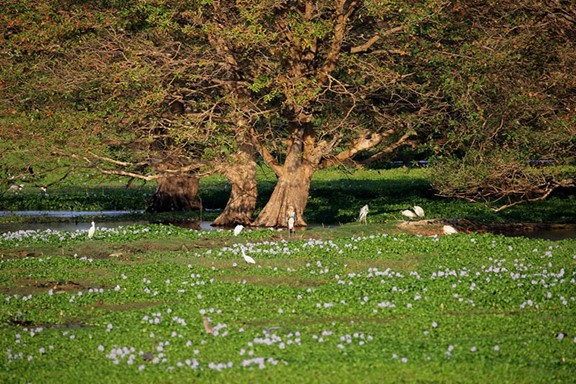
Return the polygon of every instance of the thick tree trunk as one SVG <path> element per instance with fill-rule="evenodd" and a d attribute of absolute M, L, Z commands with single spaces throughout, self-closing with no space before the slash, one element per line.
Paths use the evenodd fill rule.
<path fill-rule="evenodd" d="M 278 177 L 278 181 L 272 194 L 266 205 L 254 222 L 252 226 L 267 227 L 287 227 L 287 213 L 293 210 L 296 214 L 295 227 L 307 227 L 303 214 L 309 195 L 311 180 L 319 159 L 314 150 L 314 131 L 312 125 L 307 122 L 293 121 L 292 126 L 291 142 L 288 149 L 285 161 L 283 166 L 273 162 L 271 155 L 265 151 L 263 155 L 268 164 L 272 164 L 274 171 Z"/>
<path fill-rule="evenodd" d="M 295 227 L 305 227 L 307 224 L 304 219 L 303 214 L 309 196 L 310 184 L 313 173 L 310 167 L 301 166 L 293 172 L 287 172 L 280 177 L 270 198 L 266 205 L 252 225 L 262 227 L 287 227 L 287 218 L 289 209 L 292 208 L 296 213 L 296 222 Z"/>
<path fill-rule="evenodd" d="M 221 171 L 227 178 L 232 185 L 230 197 L 224 210 L 212 223 L 213 226 L 231 226 L 239 224 L 248 225 L 252 222 L 252 216 L 256 206 L 256 202 L 258 194 L 256 176 L 256 170 L 255 151 L 252 144 L 246 143 L 240 146 L 239 151 L 235 159 L 235 163 L 228 166 Z"/>
<path fill-rule="evenodd" d="M 230 197 L 225 208 L 219 216 L 213 221 L 212 226 L 231 226 L 239 224 L 248 225 L 252 222 L 252 216 L 255 210 L 257 195 L 257 185 L 255 178 L 251 179 L 239 176 L 245 172 L 238 170 L 241 174 L 228 176 L 231 186 L 231 192 Z"/>
<path fill-rule="evenodd" d="M 199 179 L 194 176 L 189 177 L 175 176 L 170 177 L 164 177 L 157 180 L 158 188 L 150 200 L 147 210 L 149 212 L 191 211 L 189 210 L 201 209 L 201 203 L 198 197 Z"/>

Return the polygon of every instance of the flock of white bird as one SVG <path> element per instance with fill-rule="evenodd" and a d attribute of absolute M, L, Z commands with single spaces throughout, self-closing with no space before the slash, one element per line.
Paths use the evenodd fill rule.
<path fill-rule="evenodd" d="M 419 217 L 424 217 L 425 213 L 422 207 L 418 206 L 413 206 L 413 211 L 408 209 L 406 210 L 401 211 L 401 214 L 411 219 Z"/>
<path fill-rule="evenodd" d="M 423 208 L 419 206 L 413 206 L 412 209 L 414 210 L 409 210 L 409 209 L 401 211 L 401 214 L 409 219 L 422 218 L 425 216 L 425 212 Z M 449 235 L 454 234 L 459 232 L 453 226 L 449 225 L 444 225 L 443 228 L 443 232 L 445 235 Z"/>
<path fill-rule="evenodd" d="M 402 215 L 411 219 L 420 217 L 421 218 L 425 216 L 425 212 L 423 208 L 419 206 L 413 206 L 411 211 L 409 209 L 401 211 Z M 296 220 L 296 214 L 293 208 L 290 206 L 287 216 L 287 227 L 291 235 L 293 233 Z M 360 210 L 358 222 L 365 224 L 367 223 L 367 216 L 369 212 L 369 205 L 364 205 Z M 447 235 L 454 234 L 458 232 L 455 228 L 449 225 L 443 225 L 443 233 Z M 241 247 L 241 252 L 244 260 L 249 264 L 256 264 L 256 261 L 250 256 L 246 254 L 243 247 Z M 89 239 L 93 239 L 96 231 L 96 226 L 94 221 L 92 221 L 87 235 Z M 233 231 L 234 236 L 238 236 L 245 227 L 242 225 L 237 225 Z"/>
<path fill-rule="evenodd" d="M 423 208 L 416 205 L 412 207 L 412 210 L 408 209 L 399 212 L 404 216 L 410 219 L 422 218 L 425 216 L 425 212 Z M 369 205 L 364 205 L 360 210 L 358 219 L 360 223 L 367 224 L 367 215 L 369 211 Z M 443 225 L 443 234 L 448 235 L 458 233 L 458 231 L 453 226 L 449 225 Z"/>

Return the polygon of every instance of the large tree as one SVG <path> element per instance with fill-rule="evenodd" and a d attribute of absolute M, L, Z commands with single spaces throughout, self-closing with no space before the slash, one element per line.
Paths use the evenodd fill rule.
<path fill-rule="evenodd" d="M 307 202 L 311 180 L 315 170 L 352 159 L 360 153 L 380 147 L 378 152 L 390 150 L 407 141 L 415 125 L 426 116 L 428 91 L 414 82 L 398 60 L 406 52 L 402 49 L 412 41 L 411 29 L 441 10 L 441 3 L 437 1 L 422 2 L 412 7 L 396 2 L 385 3 L 368 1 L 273 1 L 253 2 L 215 1 L 200 5 L 195 9 L 180 13 L 179 21 L 191 37 L 205 36 L 225 71 L 213 77 L 214 83 L 236 97 L 238 109 L 246 118 L 253 143 L 264 160 L 276 174 L 278 181 L 270 199 L 252 225 L 259 226 L 285 226 L 286 212 L 293 208 L 296 212 L 298 226 L 306 226 L 303 213 Z"/>
<path fill-rule="evenodd" d="M 221 172 L 225 174 L 236 167 L 246 168 L 245 140 L 235 140 L 237 129 L 229 128 L 238 122 L 230 120 L 234 105 L 233 98 L 214 88 L 211 76 L 218 78 L 219 63 L 206 54 L 206 39 L 179 41 L 179 26 L 170 24 L 177 10 L 157 4 L 140 2 L 107 3 L 45 2 L 12 1 L 4 7 L 1 22 L 4 27 L 2 56 L 6 65 L 2 66 L 3 87 L 1 132 L 4 158 L 5 180 L 22 180 L 45 184 L 56 180 L 43 180 L 43 174 L 66 176 L 72 169 L 93 168 L 105 174 L 155 181 L 159 186 L 150 203 L 149 209 L 155 211 L 196 209 L 201 205 L 197 197 L 199 177 L 213 172 Z M 221 224 L 250 223 L 256 200 L 241 208 L 237 198 L 225 212 L 227 217 L 219 220 Z M 33 148 L 32 142 L 45 145 Z M 241 166 L 237 158 L 245 159 Z M 244 178 L 236 183 L 247 183 Z"/>
<path fill-rule="evenodd" d="M 286 210 L 295 208 L 298 225 L 305 226 L 304 213 L 312 176 L 317 169 L 346 161 L 365 151 L 376 148 L 374 156 L 406 142 L 414 126 L 427 114 L 426 89 L 413 82 L 402 63 L 403 50 L 413 39 L 411 30 L 441 9 L 437 0 L 401 8 L 401 3 L 370 1 L 211 1 L 203 2 L 173 1 L 166 3 L 145 1 L 114 3 L 14 3 L 9 16 L 15 18 L 17 26 L 8 40 L 9 54 L 22 52 L 42 67 L 40 79 L 49 79 L 40 87 L 47 100 L 32 98 L 41 108 L 69 109 L 70 125 L 54 127 L 53 131 L 65 137 L 56 152 L 72 159 L 82 159 L 106 173 L 159 181 L 159 190 L 153 205 L 157 209 L 187 207 L 183 202 L 161 203 L 164 195 L 176 194 L 184 201 L 193 197 L 199 175 L 215 171 L 225 174 L 233 185 L 228 207 L 218 219 L 217 224 L 248 223 L 256 203 L 255 149 L 275 172 L 279 180 L 271 198 L 253 224 L 259 226 L 285 226 Z M 65 133 L 75 128 L 83 131 L 73 146 Z M 87 118 L 72 125 L 74 109 L 80 109 Z M 170 184 L 189 186 L 193 196 L 188 197 L 185 188 L 170 188 Z M 47 20 L 42 27 L 32 21 L 39 15 Z M 48 31 L 38 39 L 32 40 L 31 33 Z M 21 110 L 16 96 L 12 108 Z M 10 85 L 11 92 L 16 89 L 17 78 Z M 14 68 L 24 68 L 24 63 L 16 63 Z"/>
<path fill-rule="evenodd" d="M 158 197 L 180 195 L 183 204 L 162 204 L 163 198 L 154 202 L 157 207 L 177 208 L 193 203 L 200 176 L 213 172 L 223 173 L 233 186 L 229 202 L 216 224 L 250 223 L 256 204 L 256 152 L 273 170 L 279 179 L 270 199 L 253 224 L 260 226 L 285 226 L 287 209 L 297 210 L 297 225 L 305 226 L 304 213 L 312 176 L 317 169 L 354 160 L 372 161 L 428 133 L 440 154 L 457 154 L 471 170 L 491 168 L 488 161 L 515 154 L 508 166 L 533 158 L 573 154 L 574 94 L 569 69 L 574 67 L 574 5 L 558 0 L 541 5 L 537 0 L 490 2 L 428 0 L 419 2 L 369 0 L 259 1 L 210 0 L 201 2 L 144 0 L 115 2 L 31 1 L 9 0 L 0 17 L 4 30 L 2 37 L 2 138 L 3 171 L 10 177 L 33 177 L 44 167 L 51 174 L 56 166 L 71 167 L 90 166 L 111 174 L 159 181 Z M 461 185 L 462 178 L 437 178 L 442 193 L 471 197 L 480 190 Z M 523 178 L 529 185 L 550 179 L 546 174 L 542 179 Z M 514 180 L 515 172 L 492 180 Z M 457 174 L 450 168 L 438 176 Z M 482 187 L 480 196 L 485 197 L 490 189 Z M 31 142 L 44 144 L 31 149 Z"/>

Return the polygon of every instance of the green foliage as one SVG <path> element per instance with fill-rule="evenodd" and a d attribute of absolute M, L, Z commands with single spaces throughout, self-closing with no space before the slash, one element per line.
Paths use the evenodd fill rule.
<path fill-rule="evenodd" d="M 269 1 L 218 2 L 208 1 L 144 1 L 40 2 L 8 0 L 4 3 L 0 26 L 3 31 L 0 100 L 0 149 L 2 156 L 0 175 L 4 182 L 32 180 L 27 169 L 35 169 L 34 181 L 40 184 L 44 176 L 85 167 L 148 174 L 159 159 L 169 160 L 174 168 L 199 161 L 204 165 L 231 159 L 242 136 L 236 124 L 240 115 L 256 128 L 266 147 L 281 159 L 286 146 L 277 142 L 290 136 L 286 128 L 296 111 L 304 111 L 314 128 L 318 140 L 337 143 L 333 151 L 343 154 L 364 131 L 396 130 L 376 147 L 356 155 L 361 160 L 387 148 L 405 132 L 415 132 L 412 142 L 441 157 L 462 159 L 468 171 L 461 177 L 444 178 L 438 184 L 454 183 L 451 190 L 475 189 L 462 181 L 484 178 L 497 156 L 500 165 L 513 165 L 536 159 L 551 159 L 566 165 L 574 161 L 576 110 L 572 72 L 576 64 L 573 20 L 576 14 L 573 4 L 531 0 L 491 2 L 467 1 L 367 1 L 349 15 L 340 49 L 336 53 L 339 15 L 335 2 L 312 2 L 308 11 L 304 4 Z M 502 187 L 499 198 L 510 198 Z M 344 6 L 356 7 L 359 3 L 345 2 Z M 438 187 L 446 195 L 451 188 Z"/>
<path fill-rule="evenodd" d="M 54 211 L 58 210 L 85 211 L 144 210 L 147 205 L 147 202 L 153 192 L 153 188 L 143 188 L 127 189 L 120 187 L 80 188 L 63 188 L 53 189 L 47 193 L 40 190 L 33 190 L 29 187 L 18 193 L 7 193 L 3 196 L 1 205 L 3 210 L 22 211 Z"/>
<path fill-rule="evenodd" d="M 445 146 L 446 152 L 459 155 L 469 150 L 477 151 L 486 158 L 493 156 L 493 151 L 512 152 L 511 157 L 522 151 L 525 159 L 554 158 L 558 161 L 571 161 L 575 151 L 569 141 L 572 134 L 569 121 L 573 121 L 574 116 L 566 106 L 565 92 L 572 88 L 561 73 L 574 63 L 572 41 L 566 40 L 566 34 L 573 26 L 561 31 L 555 26 L 546 24 L 543 19 L 556 17 L 556 9 L 540 6 L 539 2 L 525 1 L 519 3 L 506 1 L 497 4 L 469 3 L 459 3 L 447 8 L 437 23 L 429 23 L 424 33 L 434 38 L 428 47 L 431 51 L 425 54 L 429 70 L 422 73 L 442 94 L 448 104 L 444 124 L 437 126 L 435 134 L 448 140 Z M 422 44 L 427 40 L 418 40 L 416 44 Z M 448 23 L 450 28 L 443 27 Z"/>
<path fill-rule="evenodd" d="M 380 382 L 383 376 L 395 382 L 569 382 L 574 372 L 574 298 L 576 242 L 572 241 L 554 242 L 487 235 L 462 235 L 427 237 L 373 233 L 327 240 L 320 237 L 281 241 L 273 231 L 244 231 L 236 238 L 228 231 L 188 231 L 168 226 L 133 226 L 114 233 L 100 233 L 91 241 L 78 237 L 60 244 L 56 234 L 40 233 L 20 242 L 17 249 L 43 247 L 42 256 L 19 258 L 8 243 L 1 243 L 0 275 L 4 310 L 0 316 L 1 381 L 39 380 L 43 382 L 135 382 L 184 381 L 193 376 L 195 381 L 352 382 Z M 179 251 L 154 250 L 172 239 L 186 245 Z M 241 248 L 257 260 L 256 266 L 243 263 Z M 204 332 L 203 317 L 210 318 L 212 334 Z M 103 255 L 101 249 L 114 249 L 115 256 Z"/>

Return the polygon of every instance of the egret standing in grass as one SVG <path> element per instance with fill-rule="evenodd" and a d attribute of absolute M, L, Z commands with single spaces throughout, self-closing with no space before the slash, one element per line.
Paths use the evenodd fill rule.
<path fill-rule="evenodd" d="M 294 207 L 290 206 L 287 211 L 287 215 L 286 219 L 287 227 L 289 231 L 290 236 L 293 232 L 295 227 L 296 219 L 296 213 Z"/>
<path fill-rule="evenodd" d="M 234 229 L 234 236 L 238 236 L 240 234 L 244 227 L 243 225 L 237 225 Z"/>
<path fill-rule="evenodd" d="M 406 217 L 410 219 L 413 219 L 417 217 L 417 214 L 410 210 L 404 210 L 400 212 L 402 213 L 401 214 Z"/>
<path fill-rule="evenodd" d="M 369 211 L 369 207 L 368 205 L 364 205 L 361 209 L 359 215 L 359 219 L 360 223 L 366 224 L 367 222 L 367 215 Z"/>
<path fill-rule="evenodd" d="M 96 229 L 95 223 L 93 220 L 91 223 L 91 226 L 88 231 L 88 238 L 91 239 L 92 239 L 95 233 Z"/>
<path fill-rule="evenodd" d="M 425 213 L 422 207 L 418 206 L 413 206 L 413 210 L 415 214 L 419 217 L 424 217 L 425 215 Z"/>
<path fill-rule="evenodd" d="M 241 249 L 242 255 L 245 261 L 250 264 L 254 264 L 256 263 L 255 260 L 251 257 L 245 254 L 244 249 L 242 246 Z"/>

